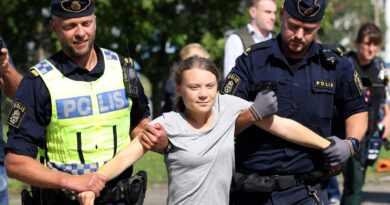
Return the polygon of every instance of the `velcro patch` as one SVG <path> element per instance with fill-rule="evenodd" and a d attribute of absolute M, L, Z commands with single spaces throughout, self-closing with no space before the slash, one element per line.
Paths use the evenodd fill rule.
<path fill-rule="evenodd" d="M 7 124 L 16 128 L 20 128 L 19 127 L 24 116 L 26 112 L 26 108 L 22 103 L 18 102 L 14 102 L 13 104 L 10 112 L 6 122 Z"/>
<path fill-rule="evenodd" d="M 240 83 L 241 79 L 240 78 L 237 74 L 231 73 L 226 77 L 226 78 L 225 82 L 221 90 L 221 93 L 224 94 L 228 94 L 233 95 L 235 92 L 237 88 Z"/>
<path fill-rule="evenodd" d="M 358 90 L 360 95 L 361 95 L 363 90 L 363 86 L 360 76 L 356 70 L 355 69 L 353 76 L 354 74 L 354 82 Z"/>

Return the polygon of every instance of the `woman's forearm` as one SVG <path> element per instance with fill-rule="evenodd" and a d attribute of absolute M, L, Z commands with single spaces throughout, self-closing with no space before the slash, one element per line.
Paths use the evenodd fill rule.
<path fill-rule="evenodd" d="M 139 137 L 135 137 L 127 147 L 123 150 L 118 153 L 114 158 L 109 161 L 104 165 L 97 171 L 98 173 L 103 175 L 106 176 L 108 181 L 111 180 L 116 177 L 120 174 L 126 169 L 134 163 L 146 153 L 147 151 L 148 150 L 144 149 L 139 140 Z"/>
<path fill-rule="evenodd" d="M 249 109 L 245 109 L 247 110 L 243 110 L 237 118 L 236 120 L 235 129 L 235 135 L 237 135 L 241 133 L 244 130 L 255 123 L 256 121 L 257 123 L 256 119 L 250 111 Z"/>
<path fill-rule="evenodd" d="M 301 124 L 293 120 L 287 118 L 283 118 L 276 115 L 270 117 L 256 122 L 255 124 L 259 127 L 283 139 L 296 144 L 306 147 L 317 149 L 323 149 L 329 146 L 330 142 L 324 138 L 315 133 Z"/>

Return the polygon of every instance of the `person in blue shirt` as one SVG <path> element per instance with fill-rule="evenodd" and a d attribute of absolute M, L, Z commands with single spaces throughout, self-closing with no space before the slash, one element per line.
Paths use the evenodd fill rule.
<path fill-rule="evenodd" d="M 221 89 L 221 93 L 236 95 L 251 102 L 258 92 L 266 86 L 274 89 L 278 100 L 278 115 L 295 120 L 320 135 L 332 141 L 332 145 L 324 150 L 320 151 L 300 146 L 277 139 L 273 135 L 253 126 L 244 131 L 236 140 L 235 148 L 236 160 L 236 171 L 233 184 L 234 190 L 231 203 L 248 205 L 255 204 L 329 204 L 326 189 L 329 175 L 325 164 L 338 165 L 344 162 L 352 155 L 360 149 L 359 144 L 367 128 L 367 105 L 361 94 L 362 85 L 358 73 L 354 71 L 353 65 L 346 58 L 341 58 L 336 50 L 326 48 L 314 40 L 315 36 L 320 28 L 326 5 L 325 0 L 285 0 L 281 13 L 281 31 L 275 38 L 249 47 L 244 54 L 237 59 L 235 66 L 225 79 L 224 85 Z M 342 140 L 336 136 L 331 136 L 331 121 L 333 113 L 333 106 L 336 106 L 345 120 L 348 139 Z M 339 156 L 334 160 L 326 162 L 327 157 L 334 155 L 333 150 L 338 150 Z"/>
<path fill-rule="evenodd" d="M 8 53 L 8 50 L 4 41 L 0 35 L 0 44 L 3 46 L 0 46 L 0 85 L 5 95 L 10 98 L 14 97 L 18 86 L 22 78 L 22 77 L 16 70 Z M 2 133 L 3 133 L 2 126 L 0 126 L 0 204 L 8 204 L 8 183 L 5 165 L 4 145 L 5 147 L 4 139 Z"/>
<path fill-rule="evenodd" d="M 389 72 L 384 67 L 383 60 L 376 55 L 380 52 L 383 37 L 380 28 L 372 22 L 368 22 L 361 25 L 355 38 L 356 51 L 352 51 L 347 54 L 349 61 L 354 65 L 356 70 L 361 78 L 364 87 L 363 91 L 363 95 L 370 106 L 368 112 L 368 128 L 362 143 L 362 149 L 354 156 L 347 161 L 343 167 L 343 174 L 344 178 L 343 185 L 343 190 L 341 200 L 341 205 L 349 205 L 360 204 L 362 200 L 362 188 L 364 184 L 366 171 L 368 166 L 372 166 L 377 158 L 368 157 L 369 141 L 375 139 L 374 135 L 379 138 L 387 138 L 390 125 L 390 114 L 389 99 L 390 97 L 386 91 L 389 87 Z M 336 115 L 334 119 L 335 125 L 331 128 L 339 137 L 349 137 L 346 135 L 343 119 Z M 383 130 L 377 126 L 382 126 Z"/>

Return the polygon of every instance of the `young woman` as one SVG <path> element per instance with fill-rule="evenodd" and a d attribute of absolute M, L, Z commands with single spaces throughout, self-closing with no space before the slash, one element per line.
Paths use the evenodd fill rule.
<path fill-rule="evenodd" d="M 150 130 L 157 124 L 161 124 L 165 129 L 170 142 L 173 148 L 165 155 L 165 161 L 168 173 L 168 195 L 167 204 L 217 204 L 226 205 L 229 201 L 229 190 L 234 169 L 234 136 L 236 132 L 254 123 L 258 126 L 285 139 L 301 145 L 317 149 L 323 149 L 330 145 L 329 141 L 316 134 L 295 121 L 276 116 L 266 117 L 277 112 L 276 98 L 272 91 L 260 92 L 253 103 L 244 100 L 235 96 L 218 94 L 218 72 L 216 66 L 208 59 L 195 56 L 187 59 L 176 65 L 175 75 L 177 88 L 178 102 L 176 112 L 165 113 L 151 122 L 142 134 L 151 134 Z M 139 138 L 135 138 L 126 149 L 119 153 L 97 172 L 106 176 L 108 180 L 112 179 L 141 157 L 146 151 L 140 143 Z M 79 194 L 79 199 L 82 204 L 93 204 L 94 196 L 93 192 L 84 192 Z M 235 130 L 236 120 L 240 114 L 240 119 L 236 121 L 239 129 Z"/>

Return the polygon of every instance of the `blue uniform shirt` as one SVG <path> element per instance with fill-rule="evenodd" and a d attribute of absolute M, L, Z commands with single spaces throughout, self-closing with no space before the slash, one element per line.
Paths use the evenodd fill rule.
<path fill-rule="evenodd" d="M 3 162 L 4 160 L 4 143 L 5 145 L 3 137 L 2 123 L 0 123 L 1 124 L 0 129 L 0 162 Z M 2 37 L 0 35 L 0 41 L 3 41 Z M 1 102 L 0 104 L 0 114 L 1 112 Z M 5 47 L 4 42 L 3 43 L 3 47 Z M 1 96 L 1 91 L 0 94 Z"/>
<path fill-rule="evenodd" d="M 29 156 L 36 159 L 37 153 L 37 146 L 43 148 L 45 144 L 45 129 L 50 122 L 52 112 L 51 107 L 51 101 L 49 91 L 41 78 L 35 76 L 30 72 L 25 75 L 18 88 L 14 101 L 22 103 L 26 107 L 26 111 L 18 129 L 9 125 L 8 140 L 6 146 L 6 152 L 12 151 L 18 154 Z M 104 72 L 104 61 L 102 51 L 95 45 L 95 49 L 97 53 L 98 62 L 94 69 L 90 71 L 79 67 L 74 63 L 61 51 L 55 54 L 51 57 L 49 59 L 57 69 L 67 77 L 73 80 L 90 82 L 99 78 Z M 145 96 L 143 88 L 139 80 L 138 81 L 138 90 L 139 94 L 137 99 L 133 99 L 133 103 L 131 111 L 131 126 L 135 126 L 143 119 L 150 116 L 147 97 Z"/>
<path fill-rule="evenodd" d="M 331 122 L 333 106 L 337 106 L 341 112 L 342 117 L 346 118 L 356 113 L 367 111 L 367 106 L 360 94 L 359 85 L 360 81 L 354 76 L 353 66 L 344 58 L 339 57 L 336 66 L 325 66 L 321 57 L 322 46 L 313 41 L 306 56 L 292 68 L 280 49 L 280 35 L 276 38 L 252 46 L 251 50 L 239 57 L 236 61 L 236 65 L 227 77 L 221 91 L 223 93 L 233 94 L 249 101 L 253 101 L 258 91 L 258 87 L 266 82 L 272 82 L 277 88 L 276 94 L 278 102 L 278 111 L 277 115 L 295 120 L 322 136 L 328 138 L 331 134 Z M 323 170 L 324 160 L 319 150 L 310 149 L 283 140 L 259 128 L 252 126 L 243 132 L 236 140 L 236 168 L 239 169 L 255 171 L 265 175 L 279 174 L 283 175 L 301 173 L 317 170 Z"/>

